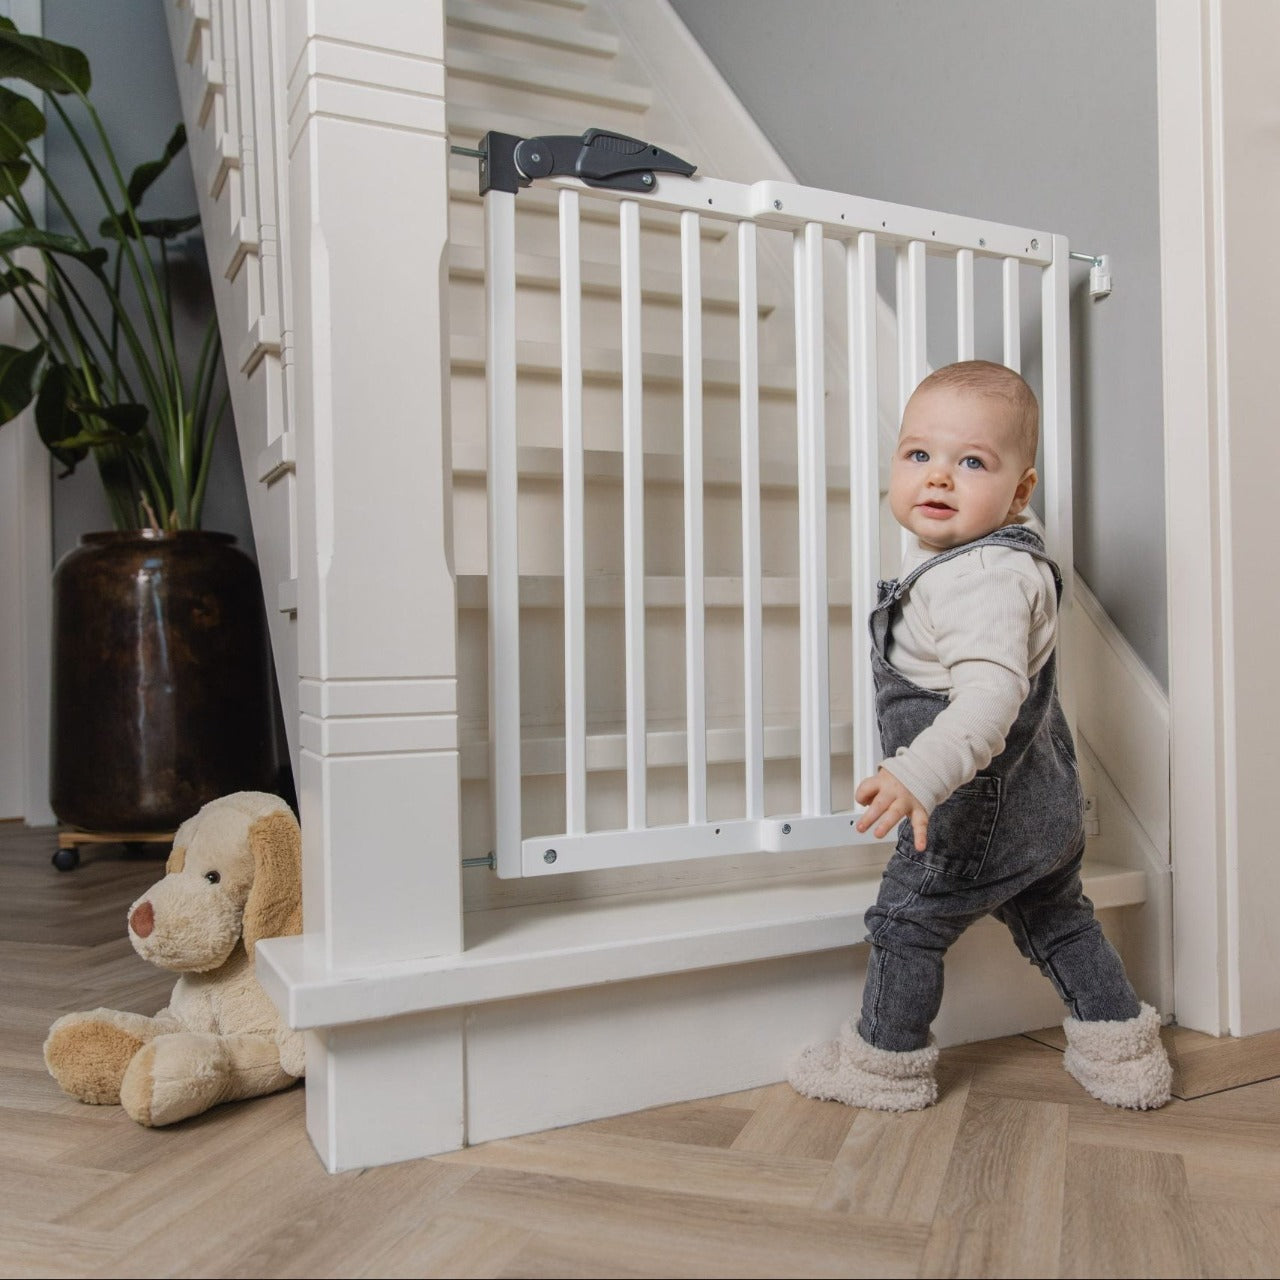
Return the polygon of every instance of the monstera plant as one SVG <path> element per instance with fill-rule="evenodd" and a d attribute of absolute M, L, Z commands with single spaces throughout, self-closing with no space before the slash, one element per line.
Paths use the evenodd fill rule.
<path fill-rule="evenodd" d="M 8 422 L 34 401 L 38 434 L 67 474 L 91 454 L 99 469 L 116 529 L 199 529 L 214 437 L 226 406 L 225 394 L 213 402 L 221 353 L 216 317 L 211 316 L 194 368 L 184 369 L 174 324 L 174 261 L 200 217 L 144 219 L 138 211 L 146 193 L 186 145 L 183 126 L 176 127 L 162 155 L 125 176 L 90 96 L 89 59 L 76 48 L 20 32 L 10 20 L 0 18 L 0 82 L 16 82 L 45 96 L 45 111 L 28 95 L 0 83 L 0 197 L 9 215 L 0 237 L 0 295 L 11 296 L 36 341 L 25 349 L 0 344 L 0 422 Z M 45 166 L 38 143 L 46 131 L 46 110 L 60 119 L 102 206 L 92 232 L 83 212 L 73 207 Z M 68 230 L 57 234 L 41 226 L 27 194 L 37 178 Z"/>

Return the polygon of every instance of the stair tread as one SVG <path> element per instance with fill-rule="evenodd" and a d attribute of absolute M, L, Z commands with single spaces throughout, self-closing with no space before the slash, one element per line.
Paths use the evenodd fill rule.
<path fill-rule="evenodd" d="M 563 472 L 563 450 L 555 446 L 521 445 L 517 451 L 517 467 L 520 478 L 559 479 Z M 485 477 L 487 473 L 487 447 L 482 441 L 456 440 L 452 447 L 454 477 Z M 584 449 L 584 472 L 586 480 L 622 482 L 623 470 L 621 449 Z M 683 484 L 683 453 L 650 450 L 645 452 L 645 478 L 648 483 Z M 797 460 L 790 458 L 761 458 L 760 481 L 762 489 L 795 489 L 797 482 Z M 724 486 L 741 487 L 740 461 L 736 457 L 705 455 L 703 462 L 704 487 Z M 847 492 L 850 478 L 848 465 L 836 463 L 827 467 L 827 493 Z"/>
<path fill-rule="evenodd" d="M 446 66 L 451 79 L 477 79 L 562 98 L 593 103 L 632 112 L 645 112 L 652 104 L 652 90 L 647 86 L 621 81 L 615 77 L 596 74 L 583 74 L 567 68 L 540 66 L 534 61 L 511 58 L 450 46 L 446 54 Z"/>
<path fill-rule="evenodd" d="M 842 870 L 787 874 L 752 883 L 709 886 L 692 895 L 685 885 L 630 894 L 492 908 L 466 913 L 466 946 L 461 952 L 338 972 L 313 939 L 302 935 L 259 943 L 259 976 L 293 1027 L 321 1027 L 404 1015 L 411 1011 L 455 1006 L 730 964 L 857 945 L 865 941 L 865 914 L 877 897 L 885 845 Z M 1082 871 L 1084 889 L 1099 910 L 1146 901 L 1145 873 L 1086 858 Z"/>
<path fill-rule="evenodd" d="M 485 32 L 573 51 L 597 57 L 612 57 L 617 55 L 621 44 L 618 37 L 609 33 L 580 25 L 571 20 L 539 16 L 480 3 L 475 0 L 446 0 L 446 23 L 452 27 Z"/>
<path fill-rule="evenodd" d="M 564 773 L 565 746 L 562 726 L 521 725 L 521 772 L 524 777 L 559 775 Z M 586 731 L 586 768 L 588 772 L 623 771 L 627 765 L 627 727 L 624 719 L 589 721 Z M 684 718 L 651 716 L 646 723 L 646 760 L 649 768 L 677 767 L 687 764 L 687 733 Z M 745 738 L 742 715 L 708 715 L 706 749 L 709 765 L 741 763 L 745 757 Z M 488 778 L 488 744 L 486 721 L 459 719 L 460 773 L 464 781 L 480 781 Z M 770 761 L 799 759 L 801 747 L 799 713 L 790 716 L 766 715 L 763 736 L 763 758 Z M 831 753 L 838 758 L 852 752 L 852 721 L 847 715 L 831 719 Z"/>
<path fill-rule="evenodd" d="M 560 343 L 518 339 L 516 346 L 518 372 L 560 374 L 562 367 Z M 622 371 L 622 357 L 620 349 L 584 346 L 581 353 L 584 378 L 620 380 Z M 483 369 L 485 364 L 485 341 L 481 336 L 455 335 L 451 337 L 450 356 L 453 369 Z M 643 379 L 651 383 L 684 381 L 682 356 L 645 353 L 642 363 Z M 703 389 L 707 390 L 727 388 L 738 394 L 737 361 L 707 358 L 703 362 Z M 759 390 L 761 394 L 795 393 L 795 371 L 791 367 L 762 364 L 759 368 Z"/>
<path fill-rule="evenodd" d="M 554 574 L 520 574 L 519 581 L 520 606 L 528 608 L 562 608 L 564 599 L 562 575 Z M 623 605 L 625 578 L 620 574 L 587 574 L 584 578 L 586 605 L 593 608 L 618 608 Z M 684 577 L 677 575 L 645 575 L 645 603 L 648 608 L 684 608 Z M 710 575 L 703 576 L 704 601 L 707 608 L 737 608 L 742 605 L 742 575 Z M 798 576 L 766 575 L 761 578 L 761 600 L 764 608 L 798 608 L 800 600 L 800 580 Z M 456 577 L 458 609 L 462 610 L 486 608 L 488 575 L 461 573 Z M 830 608 L 849 607 L 852 599 L 851 583 L 846 579 L 834 577 L 828 580 L 827 594 Z"/>
<path fill-rule="evenodd" d="M 560 276 L 559 260 L 549 256 L 518 253 L 515 258 L 517 284 L 558 288 Z M 580 265 L 583 291 L 615 295 L 621 292 L 618 263 L 583 259 Z M 681 276 L 677 271 L 645 270 L 642 276 L 643 297 L 651 301 L 680 301 L 682 294 Z M 484 279 L 484 252 L 481 246 L 454 244 L 450 245 L 450 276 L 459 279 Z M 702 279 L 702 299 L 705 306 L 737 310 L 738 295 L 736 278 L 708 278 Z M 765 299 L 758 302 L 757 313 L 762 317 L 770 315 L 777 304 Z"/>

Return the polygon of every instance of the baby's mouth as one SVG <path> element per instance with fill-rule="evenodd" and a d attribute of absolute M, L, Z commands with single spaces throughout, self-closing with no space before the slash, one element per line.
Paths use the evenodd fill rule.
<path fill-rule="evenodd" d="M 918 508 L 922 510 L 925 515 L 936 518 L 954 514 L 954 508 L 942 502 L 931 500 L 918 504 Z"/>

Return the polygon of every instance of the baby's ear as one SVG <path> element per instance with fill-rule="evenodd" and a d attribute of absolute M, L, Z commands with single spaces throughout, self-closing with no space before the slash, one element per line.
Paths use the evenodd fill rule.
<path fill-rule="evenodd" d="M 1013 502 L 1013 513 L 1018 514 L 1027 506 L 1038 482 L 1038 474 L 1034 466 L 1029 466 L 1022 475 L 1015 490 Z"/>

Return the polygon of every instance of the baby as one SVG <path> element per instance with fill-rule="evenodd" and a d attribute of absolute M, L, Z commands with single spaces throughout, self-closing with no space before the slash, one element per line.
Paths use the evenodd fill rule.
<path fill-rule="evenodd" d="M 801 1094 L 894 1112 L 923 1108 L 936 1101 L 936 1049 L 929 1030 L 942 1001 L 944 952 L 971 923 L 990 913 L 1007 925 L 1023 954 L 1048 977 L 1069 1009 L 1065 1067 L 1090 1094 L 1113 1105 L 1145 1110 L 1168 1101 L 1171 1074 L 1154 1008 L 1138 1001 L 1118 956 L 1101 932 L 1079 878 L 1085 845 L 1082 794 L 1071 736 L 1057 697 L 1055 643 L 1061 581 L 1027 506 L 1037 481 L 1038 405 L 1024 379 L 1001 364 L 969 360 L 939 369 L 922 382 L 907 404 L 892 465 L 889 495 L 893 515 L 916 538 L 898 580 L 883 583 L 870 621 L 877 715 L 885 758 L 875 775 L 860 782 L 855 799 L 866 807 L 856 827 L 882 837 L 902 824 L 874 906 L 866 915 L 871 947 L 860 1021 L 843 1028 L 838 1040 L 806 1049 L 791 1071 L 790 1082 Z"/>

